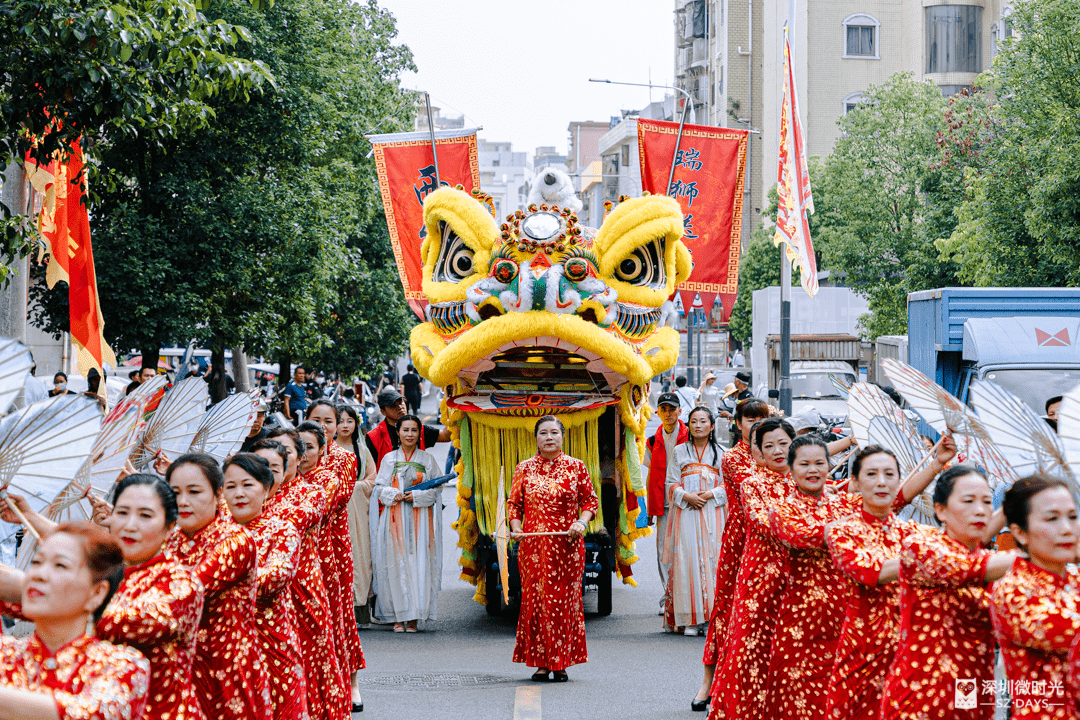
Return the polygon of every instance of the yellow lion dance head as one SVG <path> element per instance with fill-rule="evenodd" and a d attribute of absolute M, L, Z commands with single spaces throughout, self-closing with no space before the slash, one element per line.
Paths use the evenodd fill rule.
<path fill-rule="evenodd" d="M 412 362 L 423 376 L 444 389 L 443 414 L 463 454 L 458 469 L 460 543 L 464 578 L 478 585 L 477 600 L 484 601 L 485 583 L 478 570 L 478 537 L 493 534 L 499 477 L 508 485 L 517 463 L 536 452 L 532 432 L 536 417 L 557 413 L 567 426 L 567 453 L 586 461 L 600 497 L 602 483 L 614 484 L 619 518 L 598 516 L 589 531 L 615 530 L 618 573 L 630 584 L 635 538 L 649 531 L 636 528 L 637 499 L 646 493 L 639 464 L 644 426 L 651 413 L 648 402 L 650 380 L 675 365 L 679 349 L 676 311 L 668 298 L 691 271 L 690 253 L 682 242 L 683 216 L 676 200 L 655 194 L 624 200 L 608 214 L 598 231 L 581 225 L 571 211 L 542 203 L 517 211 L 497 226 L 482 194 L 442 187 L 424 201 L 423 290 L 429 301 L 427 320 L 412 330 Z"/>

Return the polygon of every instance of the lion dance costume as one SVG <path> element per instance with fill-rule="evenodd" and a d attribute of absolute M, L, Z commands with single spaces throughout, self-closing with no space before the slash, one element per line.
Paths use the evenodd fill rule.
<path fill-rule="evenodd" d="M 533 204 L 496 225 L 488 195 L 446 187 L 431 193 L 424 200 L 423 291 L 429 302 L 426 321 L 411 331 L 411 357 L 420 374 L 445 390 L 441 414 L 462 454 L 457 466 L 461 578 L 477 586 L 476 601 L 486 602 L 486 579 L 480 569 L 479 536 L 494 533 L 499 477 L 509 486 L 515 465 L 536 453 L 533 426 L 540 415 L 557 414 L 567 427 L 566 452 L 586 463 L 599 497 L 601 461 L 614 462 L 619 490 L 618 519 L 595 517 L 588 532 L 615 525 L 616 569 L 623 582 L 633 584 L 631 565 L 636 561 L 634 540 L 650 531 L 635 524 L 646 489 L 640 468 L 651 378 L 675 366 L 680 340 L 674 325 L 677 315 L 669 298 L 692 269 L 690 253 L 682 242 L 683 216 L 676 200 L 654 194 L 625 200 L 612 207 L 598 231 L 579 224 L 575 213 L 555 205 Z"/>

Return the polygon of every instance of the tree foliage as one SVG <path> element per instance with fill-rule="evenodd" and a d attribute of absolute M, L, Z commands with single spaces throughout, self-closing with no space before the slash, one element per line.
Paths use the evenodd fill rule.
<path fill-rule="evenodd" d="M 364 131 L 388 115 L 405 117 L 414 103 L 397 88 L 397 75 L 412 64 L 408 49 L 393 45 L 393 18 L 371 0 L 365 4 L 336 0 L 280 0 L 263 13 L 237 1 L 212 5 L 214 20 L 250 28 L 236 50 L 265 65 L 276 79 L 276 87 L 246 101 L 219 96 L 209 101 L 216 120 L 199 132 L 181 132 L 175 139 L 151 143 L 140 137 L 123 138 L 100 148 L 100 174 L 110 175 L 91 220 L 98 274 L 107 338 L 120 350 L 139 348 L 151 353 L 164 344 L 197 340 L 217 352 L 242 344 L 249 352 L 303 359 L 321 356 L 345 373 L 366 367 L 372 350 L 380 357 L 402 351 L 409 324 L 400 285 L 383 258 L 390 250 L 375 230 L 380 204 Z"/>
<path fill-rule="evenodd" d="M 1080 284 L 1080 267 L 1075 250 L 1080 242 L 1080 122 L 1080 0 L 1031 0 L 1017 4 L 1010 19 L 1016 32 L 1002 47 L 991 71 L 982 78 L 996 99 L 986 105 L 968 134 L 968 140 L 979 152 L 978 161 L 967 165 L 966 196 L 958 207 L 959 226 L 941 246 L 944 255 L 958 264 L 960 278 L 967 283 L 985 286 L 1072 286 Z"/>
<path fill-rule="evenodd" d="M 956 223 L 948 202 L 957 185 L 949 180 L 957 171 L 940 165 L 939 135 L 945 127 L 945 113 L 950 104 L 934 84 L 914 81 L 908 73 L 898 73 L 881 86 L 871 87 L 857 108 L 839 120 L 843 134 L 825 165 L 824 181 L 815 186 L 815 203 L 821 218 L 821 230 L 814 240 L 829 271 L 846 273 L 846 285 L 867 298 L 871 313 L 859 320 L 864 337 L 906 333 L 908 292 L 955 283 L 956 266 L 940 260 L 934 241 L 949 234 Z"/>

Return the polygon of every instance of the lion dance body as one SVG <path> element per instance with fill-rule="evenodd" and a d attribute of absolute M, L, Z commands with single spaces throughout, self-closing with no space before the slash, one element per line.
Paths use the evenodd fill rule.
<path fill-rule="evenodd" d="M 548 204 L 532 205 L 507 217 L 500 227 L 493 218 L 488 197 L 445 187 L 430 194 L 424 201 L 423 291 L 429 302 L 427 317 L 411 334 L 411 357 L 420 374 L 445 390 L 441 414 L 462 454 L 458 464 L 458 530 L 463 579 L 477 586 L 476 601 L 486 602 L 486 581 L 479 561 L 479 536 L 494 533 L 499 478 L 503 476 L 507 491 L 516 464 L 536 453 L 532 432 L 537 416 L 557 414 L 567 427 L 566 452 L 585 461 L 600 497 L 602 477 L 615 479 L 605 495 L 618 499 L 590 523 L 589 533 L 615 531 L 616 569 L 623 582 L 633 584 L 631 565 L 637 560 L 633 541 L 650 530 L 636 527 L 640 499 L 647 493 L 640 465 L 645 425 L 652 412 L 648 402 L 650 380 L 675 365 L 680 343 L 670 296 L 691 271 L 690 253 L 682 242 L 683 218 L 677 201 L 658 195 L 627 199 L 610 210 L 598 231 L 580 225 L 572 211 Z"/>

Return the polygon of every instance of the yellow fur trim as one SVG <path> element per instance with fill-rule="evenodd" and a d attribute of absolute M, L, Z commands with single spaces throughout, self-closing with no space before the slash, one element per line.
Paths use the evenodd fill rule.
<path fill-rule="evenodd" d="M 624 201 L 606 218 L 594 241 L 600 263 L 599 273 L 618 293 L 619 301 L 660 308 L 674 290 L 675 286 L 690 275 L 689 253 L 681 241 L 683 233 L 683 216 L 678 202 L 666 196 L 652 195 Z M 635 286 L 618 279 L 614 272 L 619 263 L 639 247 L 660 237 L 666 237 L 664 259 L 667 281 L 663 289 Z M 679 262 L 680 247 L 685 258 Z"/>
<path fill-rule="evenodd" d="M 427 348 L 435 355 L 432 360 L 423 359 L 423 374 L 437 386 L 445 386 L 455 381 L 459 372 L 478 360 L 490 356 L 505 344 L 539 336 L 554 336 L 575 344 L 603 358 L 611 369 L 627 378 L 630 383 L 644 385 L 653 377 L 671 365 L 662 365 L 670 356 L 662 349 L 653 356 L 639 355 L 630 346 L 593 324 L 578 317 L 541 312 L 509 313 L 485 320 L 457 341 L 437 348 L 431 346 L 435 328 L 429 323 L 416 326 L 412 332 L 411 340 L 414 362 L 420 370 L 419 355 Z M 656 335 L 675 339 L 675 348 L 672 352 L 677 354 L 678 333 L 670 328 L 663 328 Z"/>
<path fill-rule="evenodd" d="M 469 419 L 473 422 L 486 427 L 503 430 L 510 430 L 521 429 L 533 433 L 538 417 L 529 417 L 498 415 L 490 413 L 475 412 L 469 414 Z M 591 409 L 567 413 L 552 412 L 553 415 L 557 415 L 567 429 L 580 426 L 597 419 L 602 415 L 607 407 L 600 407 Z M 533 446 L 533 451 L 529 456 L 536 453 Z"/>
<path fill-rule="evenodd" d="M 491 250 L 498 237 L 498 229 L 493 219 L 481 203 L 469 194 L 453 188 L 441 188 L 427 195 L 424 202 L 424 219 L 427 235 L 421 246 L 421 257 L 423 264 L 423 291 L 430 303 L 464 301 L 467 288 L 488 274 Z M 439 226 L 440 221 L 447 223 L 464 243 L 473 250 L 473 274 L 459 282 L 436 282 L 431 279 L 440 253 L 442 236 Z"/>
<path fill-rule="evenodd" d="M 444 348 L 446 343 L 442 336 L 437 333 L 432 323 L 422 323 L 413 327 L 410 336 L 411 359 L 418 372 L 424 377 L 429 379 L 429 369 L 435 358 Z"/>

